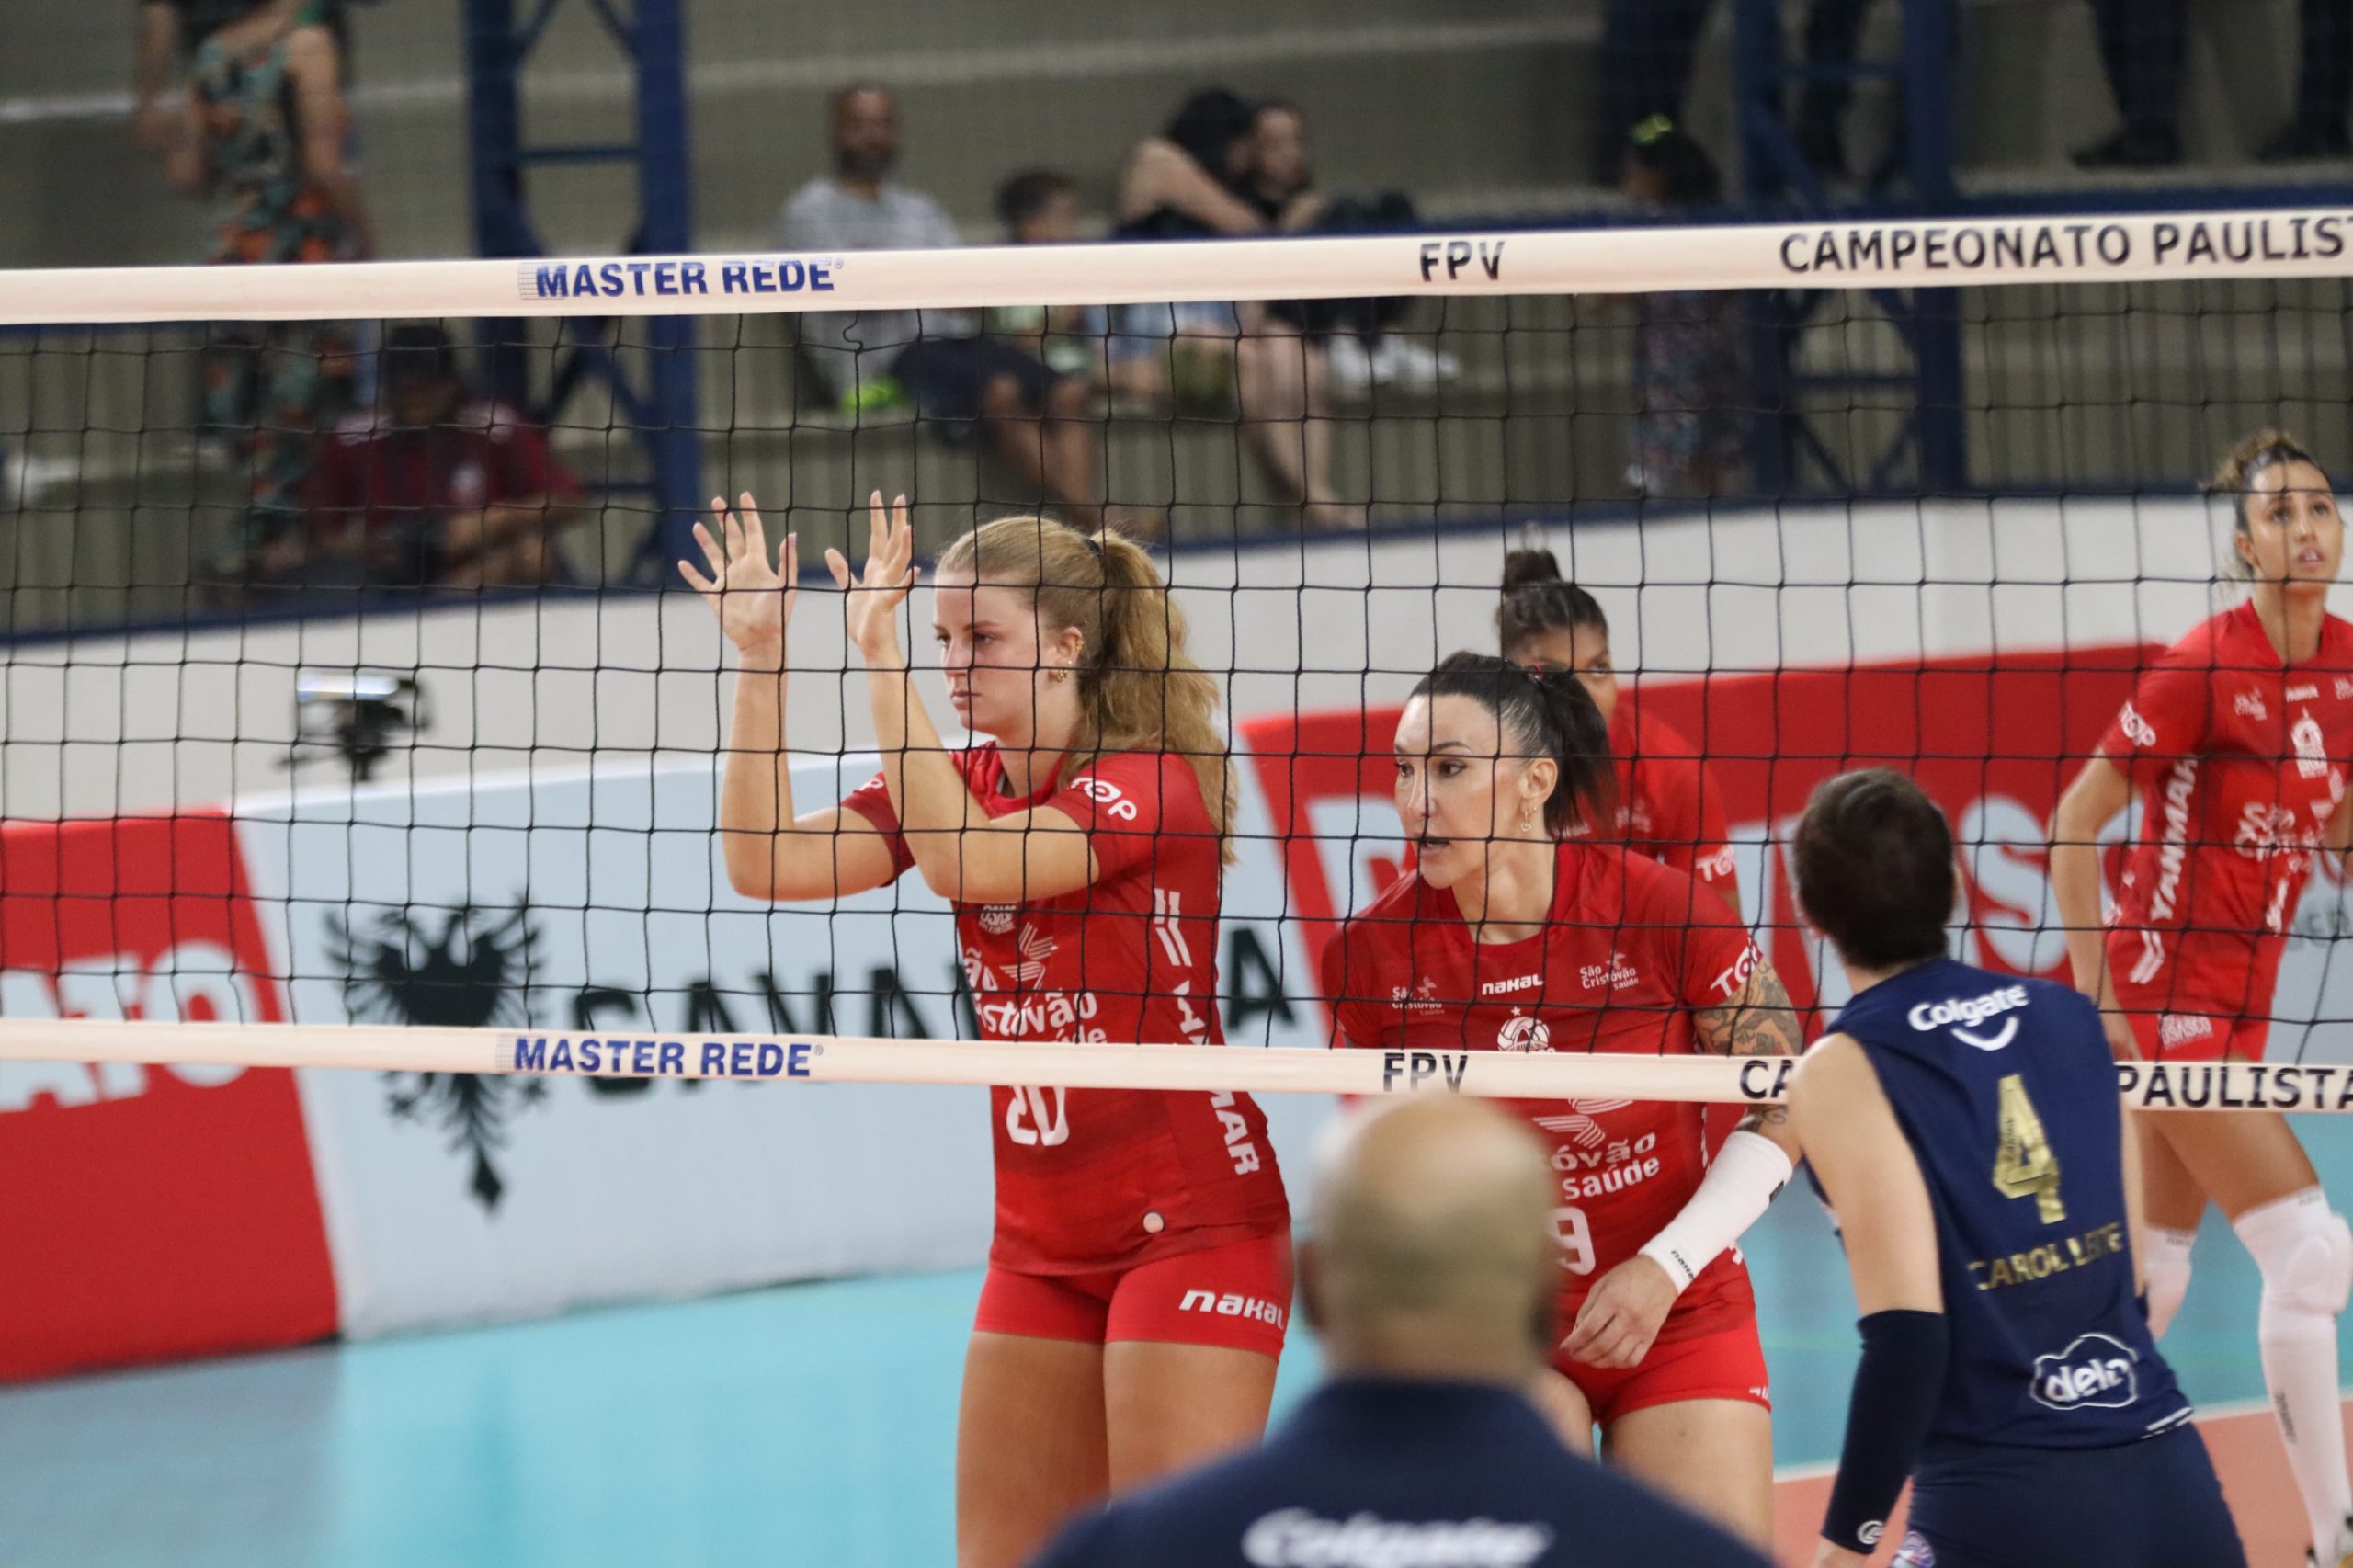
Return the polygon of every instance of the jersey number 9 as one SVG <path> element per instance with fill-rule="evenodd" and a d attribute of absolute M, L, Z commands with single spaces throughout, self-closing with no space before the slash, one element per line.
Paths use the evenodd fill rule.
<path fill-rule="evenodd" d="M 1999 1080 L 1998 1124 L 1999 1133 L 1992 1176 L 1993 1186 L 2007 1199 L 2034 1198 L 2043 1224 L 2062 1223 L 2067 1216 L 2060 1194 L 2061 1170 L 2044 1128 L 2027 1092 L 2021 1074 L 2012 1074 Z"/>
<path fill-rule="evenodd" d="M 1586 1217 L 1578 1207 L 1562 1206 L 1554 1210 L 1553 1216 L 1556 1236 L 1562 1248 L 1561 1266 L 1572 1273 L 1591 1274 L 1597 1265 L 1591 1235 Z"/>

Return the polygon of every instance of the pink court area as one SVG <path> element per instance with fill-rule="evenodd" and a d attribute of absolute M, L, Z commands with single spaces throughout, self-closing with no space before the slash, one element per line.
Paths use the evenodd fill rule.
<path fill-rule="evenodd" d="M 2282 1459 L 2279 1440 L 2267 1406 L 2257 1403 L 2212 1407 L 2197 1423 L 2212 1456 L 2245 1548 L 2249 1568 L 2302 1568 L 2307 1540 L 2301 1502 Z M 1777 1480 L 1775 1558 L 1780 1568 L 1809 1568 L 1832 1481 L 1826 1467 L 1810 1466 L 1782 1475 Z M 1871 1560 L 1873 1564 L 1888 1563 L 1903 1536 L 1899 1523 Z"/>

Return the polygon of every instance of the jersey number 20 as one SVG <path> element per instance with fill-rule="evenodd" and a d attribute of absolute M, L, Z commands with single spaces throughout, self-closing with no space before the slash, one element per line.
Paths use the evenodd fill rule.
<path fill-rule="evenodd" d="M 2020 1074 L 2005 1075 L 1998 1084 L 1998 1142 L 1991 1177 L 1995 1187 L 2008 1199 L 2034 1198 L 2043 1224 L 2063 1223 L 2066 1213 L 2060 1194 L 2061 1169 Z"/>

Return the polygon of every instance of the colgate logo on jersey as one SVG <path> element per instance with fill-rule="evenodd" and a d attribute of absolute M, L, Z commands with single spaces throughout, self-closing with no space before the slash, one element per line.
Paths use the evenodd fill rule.
<path fill-rule="evenodd" d="M 1918 1004 L 1906 1014 L 1908 1023 L 1919 1033 L 1943 1028 L 1966 1044 L 1988 1051 L 2006 1048 L 2017 1035 L 2018 1019 L 2009 1017 L 1990 1038 L 1972 1031 L 1986 1019 L 2029 1006 L 2029 996 L 2024 986 L 2014 985 L 1976 996 Z"/>
<path fill-rule="evenodd" d="M 1549 1027 L 1534 1016 L 1516 1013 L 1498 1028 L 1497 1050 L 1507 1051 L 1548 1053 L 1551 1050 Z"/>

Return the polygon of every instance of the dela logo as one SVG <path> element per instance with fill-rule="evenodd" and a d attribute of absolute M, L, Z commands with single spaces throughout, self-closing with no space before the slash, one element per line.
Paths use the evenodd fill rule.
<path fill-rule="evenodd" d="M 2058 1353 L 2036 1357 L 2029 1391 L 2037 1403 L 2056 1410 L 2129 1407 L 2137 1398 L 2137 1353 L 2109 1335 L 2095 1333 L 2081 1335 Z"/>
<path fill-rule="evenodd" d="M 405 909 L 381 912 L 367 936 L 355 935 L 335 914 L 325 919 L 331 953 L 343 971 L 345 1004 L 354 1020 L 426 1026 L 486 1028 L 520 1024 L 526 1017 L 522 983 L 529 976 L 535 937 L 522 906 L 502 912 L 462 906 L 440 912 L 438 920 L 413 919 Z M 505 1189 L 492 1155 L 506 1142 L 506 1124 L 516 1111 L 544 1100 L 548 1085 L 538 1078 L 462 1074 L 386 1073 L 389 1109 L 396 1119 L 431 1125 L 447 1135 L 452 1151 L 471 1157 L 471 1191 L 485 1209 L 495 1210 Z"/>

